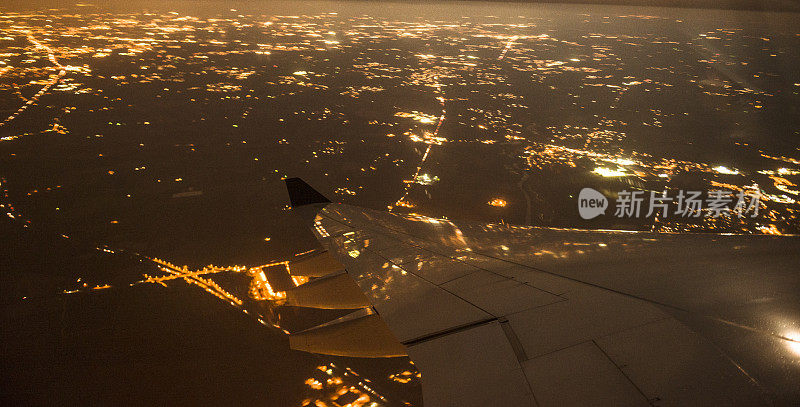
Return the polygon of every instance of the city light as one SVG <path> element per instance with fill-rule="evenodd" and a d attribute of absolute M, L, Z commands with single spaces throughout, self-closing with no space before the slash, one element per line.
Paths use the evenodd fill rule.
<path fill-rule="evenodd" d="M 722 174 L 731 175 L 735 175 L 739 174 L 739 171 L 734 169 L 730 169 L 724 166 L 717 166 L 713 168 L 712 169 L 716 172 Z"/>
<path fill-rule="evenodd" d="M 488 203 L 488 205 L 495 207 L 505 207 L 507 206 L 507 202 L 503 199 L 499 198 L 491 199 Z"/>
<path fill-rule="evenodd" d="M 630 175 L 623 170 L 619 169 L 611 169 L 604 167 L 598 167 L 593 170 L 594 173 L 604 177 L 620 177 Z"/>

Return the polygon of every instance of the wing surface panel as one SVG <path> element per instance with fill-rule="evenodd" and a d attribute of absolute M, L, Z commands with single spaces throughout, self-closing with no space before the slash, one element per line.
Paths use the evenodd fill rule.
<path fill-rule="evenodd" d="M 319 213 L 314 223 L 318 239 L 346 268 L 422 372 L 424 400 L 429 405 L 485 405 L 491 399 L 510 405 L 669 405 L 706 404 L 747 405 L 790 401 L 795 393 L 756 364 L 740 363 L 741 358 L 729 349 L 731 334 L 706 333 L 695 324 L 719 325 L 781 342 L 781 335 L 769 329 L 776 321 L 766 321 L 756 302 L 770 293 L 769 309 L 783 309 L 790 317 L 798 301 L 790 292 L 799 279 L 784 276 L 800 245 L 791 241 L 713 235 L 697 236 L 670 235 L 521 228 L 499 225 L 457 225 L 449 221 L 418 216 L 401 216 L 333 203 Z M 790 351 L 757 360 L 782 359 L 783 378 L 794 373 Z M 761 275 L 776 279 L 770 282 L 758 281 L 758 271 L 767 270 Z M 753 267 L 752 271 L 738 270 L 736 264 Z M 780 252 L 773 260 L 766 260 L 776 248 Z M 754 293 L 744 287 L 753 282 Z M 735 312 L 724 314 L 730 304 Z"/>

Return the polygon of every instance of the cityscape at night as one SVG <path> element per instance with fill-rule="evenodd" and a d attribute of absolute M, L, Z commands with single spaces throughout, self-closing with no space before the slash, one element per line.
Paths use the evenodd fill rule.
<path fill-rule="evenodd" d="M 619 230 L 666 235 L 666 246 L 682 235 L 746 236 L 790 239 L 800 233 L 800 34 L 795 13 L 566 4 L 459 3 L 144 1 L 92 3 L 40 1 L 0 4 L 0 198 L 3 241 L 0 258 L 4 332 L 0 397 L 15 405 L 153 403 L 328 406 L 421 406 L 425 377 L 410 356 L 366 358 L 289 349 L 289 337 L 349 315 L 348 306 L 305 307 L 299 289 L 313 285 L 320 276 L 297 271 L 334 248 L 317 243 L 336 234 L 317 215 L 315 237 L 292 208 L 283 182 L 299 176 L 334 202 L 385 212 L 456 236 L 445 243 L 465 265 L 483 244 L 491 257 L 527 265 L 517 249 L 547 264 L 616 246 L 627 252 L 650 250 L 620 237 L 527 244 L 541 230 Z M 733 207 L 738 196 L 750 195 L 748 217 L 703 206 L 690 215 L 673 199 L 653 216 L 614 216 L 614 206 L 633 190 L 645 197 L 643 213 L 659 193 L 673 197 L 695 190 L 706 203 L 722 189 Z M 584 187 L 611 198 L 611 208 L 595 220 L 580 217 L 575 201 Z M 358 259 L 378 245 L 349 231 L 336 243 L 350 259 Z M 382 269 L 422 266 L 424 255 L 403 263 L 375 248 L 384 260 Z M 417 226 L 397 227 L 376 215 L 365 215 L 372 223 L 413 236 Z M 757 331 L 761 325 L 744 323 L 720 310 L 719 321 Z M 796 304 L 780 308 L 784 323 L 800 310 Z M 661 306 L 672 300 L 635 293 Z M 402 339 L 410 348 L 429 336 Z M 778 331 L 774 331 L 796 346 L 800 338 Z M 786 365 L 797 372 L 800 351 Z M 800 320 L 785 323 L 800 333 Z M 355 217 L 343 210 L 343 224 Z"/>

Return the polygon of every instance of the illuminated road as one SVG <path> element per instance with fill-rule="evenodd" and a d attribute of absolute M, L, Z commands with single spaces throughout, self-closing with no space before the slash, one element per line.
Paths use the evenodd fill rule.
<path fill-rule="evenodd" d="M 37 102 L 39 98 L 50 90 L 53 86 L 57 84 L 66 73 L 67 69 L 59 63 L 52 49 L 41 43 L 29 34 L 27 39 L 38 48 L 43 50 L 47 53 L 49 61 L 59 70 L 58 74 L 52 77 L 48 83 L 29 99 L 17 110 L 3 121 L 0 123 L 0 127 L 5 125 L 15 119 L 26 110 Z M 4 72 L 0 72 L 1 75 Z"/>
<path fill-rule="evenodd" d="M 432 137 L 426 140 L 427 147 L 411 179 L 406 181 L 406 184 L 403 196 L 397 200 L 393 206 L 389 206 L 390 213 L 395 207 L 400 206 L 408 207 L 413 206 L 406 201 L 406 199 L 411 189 L 411 188 L 417 181 L 421 169 L 428 157 L 433 145 L 437 144 L 438 135 L 442 125 L 446 117 L 445 100 L 444 95 L 441 88 L 442 84 L 436 83 L 436 91 L 439 95 L 437 98 L 442 109 L 435 129 L 432 134 Z"/>

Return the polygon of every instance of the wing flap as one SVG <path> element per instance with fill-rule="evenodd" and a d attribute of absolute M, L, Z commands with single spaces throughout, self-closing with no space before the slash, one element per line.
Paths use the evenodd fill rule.
<path fill-rule="evenodd" d="M 596 344 L 625 374 L 650 400 L 657 401 L 662 405 L 760 405 L 766 402 L 764 393 L 749 376 L 743 375 L 739 368 L 711 344 L 673 318 L 669 318 L 596 339 Z"/>
<path fill-rule="evenodd" d="M 401 342 L 411 341 L 435 332 L 444 331 L 491 318 L 492 316 L 475 306 L 390 262 L 364 247 L 357 249 L 348 246 L 348 240 L 344 240 L 341 246 L 331 246 L 331 251 L 335 253 L 347 253 L 339 258 L 346 266 L 348 274 L 354 278 L 376 310 L 387 323 Z"/>
<path fill-rule="evenodd" d="M 426 406 L 531 406 L 535 405 L 530 388 L 513 350 L 497 320 L 467 329 L 433 338 L 407 347 L 410 356 L 422 373 L 423 397 Z"/>
<path fill-rule="evenodd" d="M 300 332 L 291 334 L 289 338 L 290 348 L 295 350 L 332 355 L 373 358 L 380 357 L 394 357 L 407 355 L 406 348 L 397 341 L 383 320 L 373 313 L 353 318 L 348 318 Z"/>
<path fill-rule="evenodd" d="M 594 342 L 588 341 L 523 362 L 524 369 L 539 404 L 545 406 L 567 405 L 572 406 L 606 405 L 611 406 L 648 406 L 651 402 L 606 355 Z"/>

